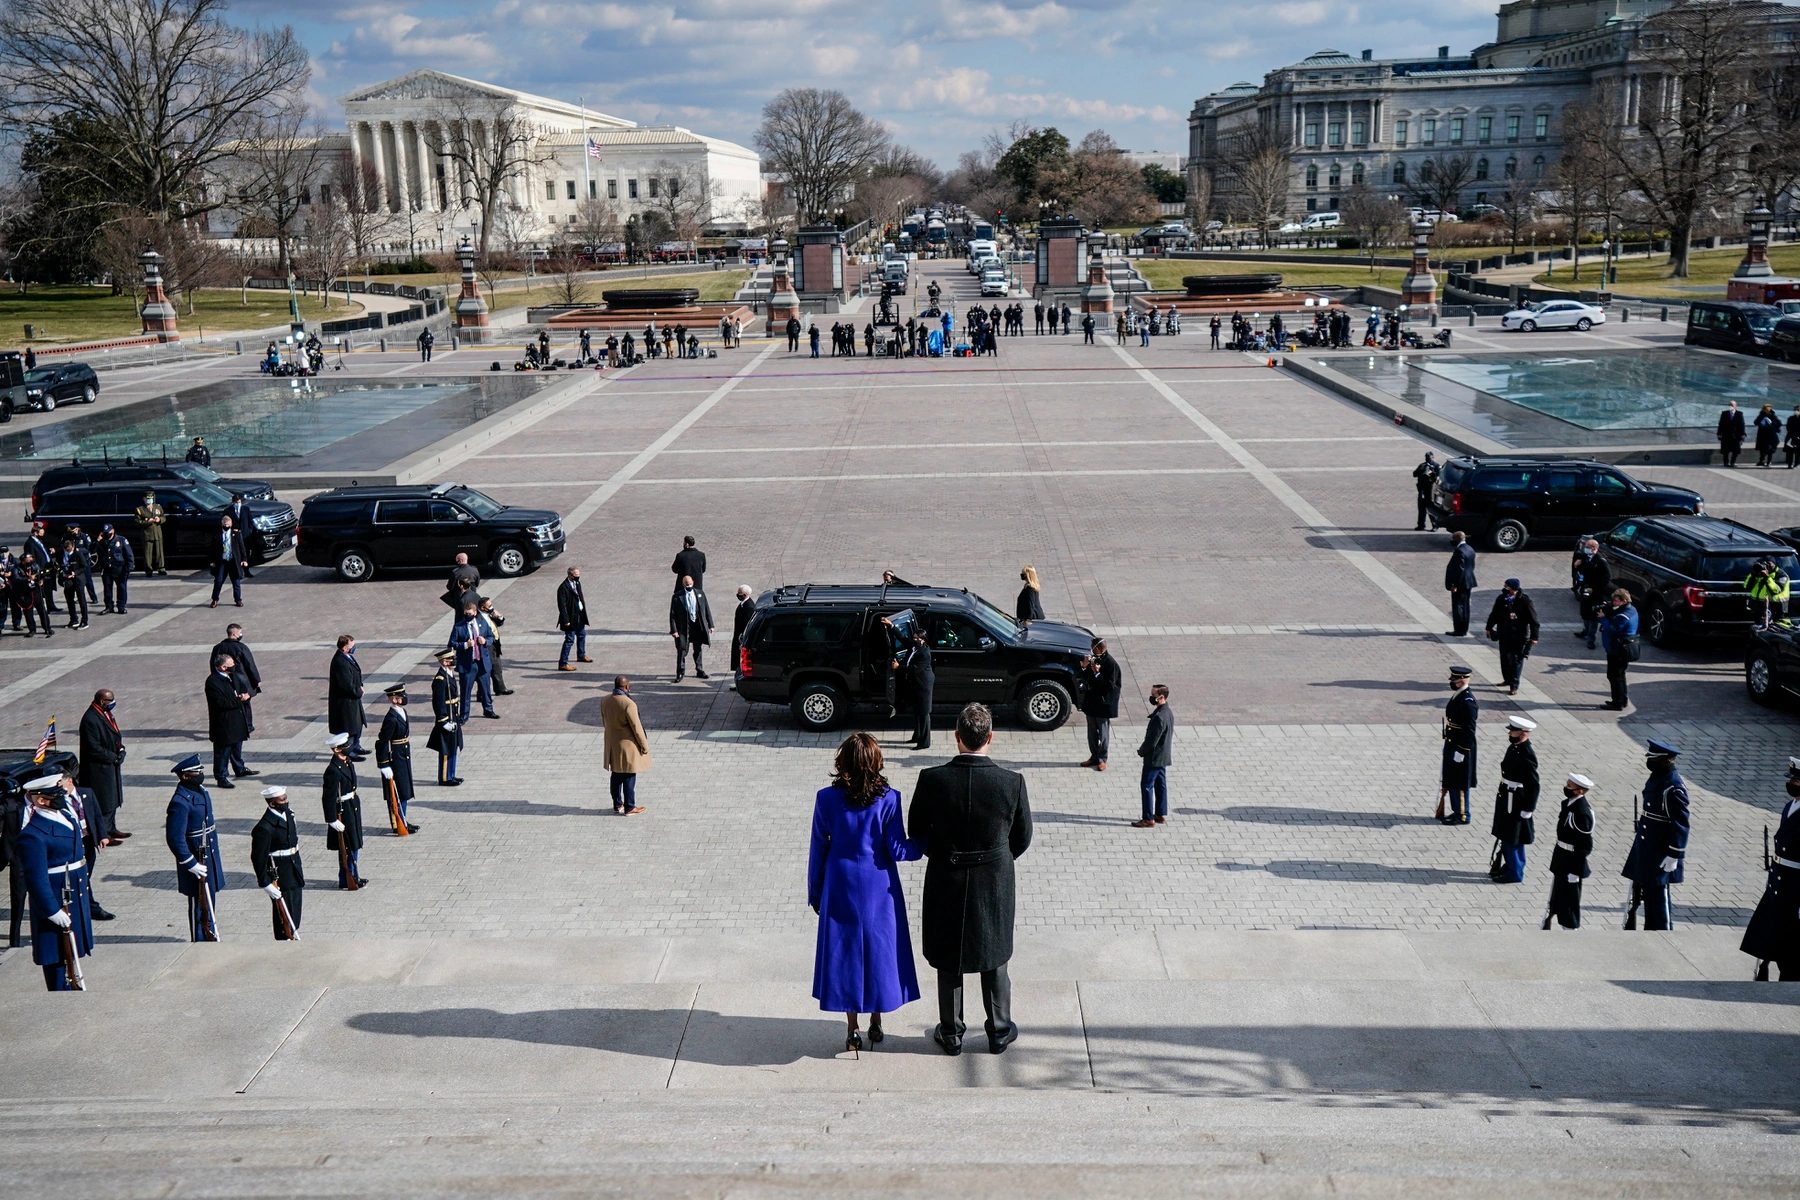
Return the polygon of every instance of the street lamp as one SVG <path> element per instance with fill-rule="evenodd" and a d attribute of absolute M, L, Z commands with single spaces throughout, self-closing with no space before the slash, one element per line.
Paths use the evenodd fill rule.
<path fill-rule="evenodd" d="M 304 326 L 299 309 L 295 284 L 295 277 L 291 268 L 287 275 L 287 281 L 290 304 L 290 331 L 295 337 L 304 332 Z"/>
<path fill-rule="evenodd" d="M 444 249 L 444 235 L 446 230 L 446 226 L 444 221 L 440 219 L 436 223 L 435 227 L 438 235 L 438 249 L 441 255 Z"/>
<path fill-rule="evenodd" d="M 1601 244 L 1602 256 L 1602 273 L 1601 282 L 1603 288 L 1609 285 L 1611 272 L 1612 252 L 1613 248 L 1610 236 L 1604 236 Z"/>

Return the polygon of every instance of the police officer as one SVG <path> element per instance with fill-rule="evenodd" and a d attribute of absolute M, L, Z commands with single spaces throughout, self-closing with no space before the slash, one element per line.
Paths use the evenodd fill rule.
<path fill-rule="evenodd" d="M 23 878 L 29 898 L 33 962 L 42 967 L 48 991 L 74 991 L 74 982 L 67 977 L 62 956 L 61 936 L 64 929 L 74 932 L 77 958 L 90 955 L 94 941 L 89 903 L 89 883 L 79 822 L 63 800 L 63 775 L 58 771 L 52 771 L 24 783 L 28 803 L 22 814 L 22 826 L 14 838 L 12 868 Z"/>
<path fill-rule="evenodd" d="M 1415 483 L 1417 498 L 1417 517 L 1416 530 L 1421 531 L 1426 530 L 1429 513 L 1429 505 L 1432 489 L 1440 473 L 1440 469 L 1432 452 L 1427 451 L 1422 462 L 1415 467 L 1412 473 Z"/>
<path fill-rule="evenodd" d="M 1683 881 L 1685 853 L 1690 833 L 1688 792 L 1675 764 L 1680 749 L 1652 738 L 1647 743 L 1646 766 L 1650 773 L 1642 793 L 1642 811 L 1636 825 L 1634 840 L 1621 874 L 1633 882 L 1624 928 L 1636 929 L 1637 907 L 1644 904 L 1646 930 L 1667 930 L 1673 927 L 1670 885 Z"/>
<path fill-rule="evenodd" d="M 407 820 L 407 806 L 414 793 L 410 759 L 409 723 L 405 709 L 407 698 L 405 684 L 396 683 L 384 689 L 390 705 L 377 735 L 375 757 L 385 788 L 391 788 L 398 811 L 398 822 L 394 831 L 397 837 L 418 832 L 420 827 Z"/>
<path fill-rule="evenodd" d="M 224 885 L 224 874 L 211 798 L 203 784 L 205 766 L 199 754 L 191 754 L 171 768 L 179 781 L 168 806 L 165 830 L 167 844 L 174 858 L 179 892 L 187 898 L 191 942 L 219 941 L 215 898 Z"/>
<path fill-rule="evenodd" d="M 287 788 L 274 784 L 261 790 L 267 809 L 251 832 L 251 864 L 257 883 L 272 900 L 284 903 L 296 937 L 300 926 L 304 881 L 297 826 L 289 807 Z M 290 940 L 280 913 L 272 904 L 272 917 L 275 940 Z"/>
<path fill-rule="evenodd" d="M 1740 948 L 1758 961 L 1754 979 L 1766 982 L 1770 960 L 1778 965 L 1780 981 L 1800 981 L 1800 758 L 1789 757 L 1786 790 L 1788 797 L 1773 839 L 1773 855 L 1764 892 L 1750 920 Z"/>
<path fill-rule="evenodd" d="M 1542 928 L 1551 929 L 1553 920 L 1563 929 L 1579 929 L 1582 880 L 1590 874 L 1588 860 L 1593 847 L 1594 817 L 1587 796 L 1594 786 L 1590 778 L 1578 773 L 1570 773 L 1566 779 L 1556 832 L 1556 844 L 1551 856 L 1550 867 L 1552 883 L 1548 905 Z"/>
<path fill-rule="evenodd" d="M 437 782 L 443 786 L 457 786 L 463 781 L 457 774 L 457 762 L 463 738 L 458 716 L 461 699 L 460 680 L 454 669 L 456 653 L 453 649 L 445 648 L 437 652 L 438 669 L 432 680 L 432 706 L 434 723 L 426 745 L 438 754 Z"/>
<path fill-rule="evenodd" d="M 146 576 L 167 574 L 164 553 L 164 528 L 167 518 L 166 510 L 157 502 L 154 490 L 146 490 L 142 501 L 135 511 L 136 518 L 143 532 L 145 548 L 143 566 Z"/>
<path fill-rule="evenodd" d="M 359 853 L 364 841 L 362 816 L 355 765 L 348 752 L 350 735 L 341 731 L 327 739 L 331 757 L 324 770 L 322 802 L 327 829 L 327 848 L 339 857 L 339 889 L 351 890 L 351 880 L 355 881 L 357 887 L 367 886 L 369 879 L 360 873 Z"/>
<path fill-rule="evenodd" d="M 1439 808 L 1441 822 L 1448 825 L 1469 824 L 1469 794 L 1477 784 L 1477 746 L 1476 741 L 1479 705 L 1469 686 L 1472 668 L 1454 664 L 1449 671 L 1449 684 L 1452 694 L 1446 705 L 1443 721 Z M 1443 813 L 1443 801 L 1448 798 L 1450 811 Z"/>
<path fill-rule="evenodd" d="M 99 548 L 105 613 L 126 614 L 129 578 L 135 561 L 129 540 L 117 533 L 110 522 L 102 526 Z"/>
<path fill-rule="evenodd" d="M 1530 736 L 1537 726 L 1535 721 L 1520 715 L 1511 715 L 1507 721 L 1508 746 L 1500 764 L 1501 781 L 1497 790 L 1491 832 L 1497 843 L 1489 874 L 1496 883 L 1522 883 L 1526 857 L 1524 847 L 1534 841 L 1534 812 L 1540 790 L 1539 768 L 1535 748 L 1530 745 Z"/>

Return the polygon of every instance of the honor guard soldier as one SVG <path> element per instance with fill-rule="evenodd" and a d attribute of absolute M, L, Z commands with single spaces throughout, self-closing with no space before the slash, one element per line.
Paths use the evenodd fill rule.
<path fill-rule="evenodd" d="M 1789 758 L 1786 788 L 1788 797 L 1773 839 L 1773 854 L 1767 863 L 1768 876 L 1764 893 L 1751 918 L 1740 948 L 1758 961 L 1754 979 L 1766 982 L 1770 960 L 1777 964 L 1781 981 L 1800 981 L 1800 758 Z"/>
<path fill-rule="evenodd" d="M 460 681 L 454 669 L 456 651 L 446 648 L 437 652 L 438 669 L 432 680 L 432 706 L 434 723 L 426 745 L 438 754 L 437 782 L 444 786 L 457 786 L 463 781 L 457 774 L 458 756 L 463 743 L 463 735 L 457 719 L 461 700 Z"/>
<path fill-rule="evenodd" d="M 1479 705 L 1469 686 L 1471 670 L 1468 666 L 1454 665 L 1449 669 L 1449 686 L 1453 692 L 1446 706 L 1443 721 L 1440 791 L 1438 817 L 1446 825 L 1469 824 L 1469 793 L 1477 784 L 1477 746 L 1476 741 Z M 1449 799 L 1449 812 L 1444 813 L 1445 798 Z"/>
<path fill-rule="evenodd" d="M 1529 740 L 1538 723 L 1524 716 L 1512 715 L 1507 720 L 1508 745 L 1500 766 L 1501 780 L 1497 791 L 1491 832 L 1497 843 L 1489 877 L 1500 883 L 1522 883 L 1526 856 L 1524 848 L 1534 841 L 1534 812 L 1540 790 L 1539 768 L 1536 753 Z"/>
<path fill-rule="evenodd" d="M 384 789 L 388 794 L 390 817 L 396 836 L 405 836 L 418 831 L 420 827 L 407 821 L 407 806 L 414 793 L 410 759 L 409 722 L 405 709 L 407 698 L 405 684 L 393 684 L 383 690 L 389 701 L 389 707 L 377 735 L 375 756 Z"/>
<path fill-rule="evenodd" d="M 93 934 L 87 873 L 79 821 L 65 804 L 61 772 L 52 772 L 25 782 L 27 805 L 21 816 L 22 825 L 14 840 L 12 867 L 24 880 L 29 900 L 33 962 L 42 967 L 48 991 L 80 990 L 79 958 L 92 954 Z M 66 934 L 73 934 L 75 971 L 71 979 L 63 940 Z"/>
<path fill-rule="evenodd" d="M 327 848 L 337 855 L 339 889 L 356 890 L 370 882 L 360 872 L 359 853 L 364 841 L 362 814 L 355 766 L 349 755 L 351 736 L 347 731 L 331 735 L 327 742 L 332 755 L 324 770 L 322 799 L 324 818 L 327 824 Z"/>
<path fill-rule="evenodd" d="M 1642 792 L 1642 810 L 1636 824 L 1634 840 L 1621 874 L 1632 882 L 1624 929 L 1636 929 L 1637 910 L 1641 902 L 1645 910 L 1645 930 L 1657 931 L 1673 928 L 1670 886 L 1684 879 L 1684 857 L 1690 834 L 1688 792 L 1674 762 L 1681 751 L 1671 745 L 1652 739 L 1647 742 L 1646 767 L 1651 772 Z"/>
<path fill-rule="evenodd" d="M 1542 928 L 1551 929 L 1553 920 L 1563 929 L 1579 929 L 1582 880 L 1590 874 L 1588 860 L 1593 847 L 1594 815 L 1587 796 L 1594 786 L 1590 778 L 1572 772 L 1566 779 L 1556 832 L 1556 842 L 1550 861 L 1552 883 L 1548 905 Z"/>
<path fill-rule="evenodd" d="M 166 840 L 175 862 L 179 892 L 187 898 L 191 941 L 217 941 L 216 898 L 223 885 L 224 874 L 211 798 L 203 784 L 205 765 L 197 753 L 180 760 L 173 769 L 179 781 L 167 809 Z"/>
<path fill-rule="evenodd" d="M 304 881 L 297 826 L 290 809 L 287 789 L 279 785 L 264 787 L 261 794 L 268 808 L 251 832 L 251 864 L 258 885 L 269 897 L 272 903 L 275 941 L 297 939 L 301 919 Z"/>

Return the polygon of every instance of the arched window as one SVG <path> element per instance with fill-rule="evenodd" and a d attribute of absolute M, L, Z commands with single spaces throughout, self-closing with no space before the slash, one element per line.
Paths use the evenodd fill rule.
<path fill-rule="evenodd" d="M 1328 184 L 1331 189 L 1338 189 L 1341 185 L 1341 165 L 1335 162 L 1330 165 L 1328 172 Z"/>
<path fill-rule="evenodd" d="M 1402 161 L 1397 161 L 1393 164 L 1392 173 L 1392 182 L 1398 185 L 1407 183 L 1407 172 L 1405 163 Z"/>
<path fill-rule="evenodd" d="M 1516 177 L 1517 173 L 1518 163 L 1516 158 L 1509 156 L 1506 160 L 1504 166 L 1505 179 L 1512 179 Z"/>
<path fill-rule="evenodd" d="M 1310 164 L 1306 167 L 1305 174 L 1305 186 L 1309 189 L 1317 189 L 1319 181 L 1319 174 L 1317 164 Z"/>
<path fill-rule="evenodd" d="M 1545 156 L 1540 154 L 1535 157 L 1533 161 L 1533 179 L 1541 179 L 1544 177 L 1546 169 L 1546 160 Z"/>
<path fill-rule="evenodd" d="M 1358 162 L 1352 165 L 1351 178 L 1352 186 L 1362 186 L 1365 181 L 1365 168 L 1363 163 Z"/>
<path fill-rule="evenodd" d="M 1474 171 L 1474 179 L 1484 181 L 1488 179 L 1490 170 L 1489 161 L 1486 157 L 1481 157 L 1476 160 Z"/>

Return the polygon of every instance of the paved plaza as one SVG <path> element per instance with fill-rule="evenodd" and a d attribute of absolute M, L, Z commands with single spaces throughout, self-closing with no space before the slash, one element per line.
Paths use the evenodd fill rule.
<path fill-rule="evenodd" d="M 54 638 L 0 642 L 0 745 L 30 746 L 54 713 L 67 747 L 96 687 L 113 687 L 129 752 L 121 825 L 138 836 L 101 856 L 95 892 L 119 917 L 101 929 L 86 997 L 47 997 L 27 951 L 0 954 L 9 1035 L 0 1051 L 0 1168 L 16 1176 L 66 1119 L 107 1126 L 121 1157 L 144 1152 L 177 1116 L 209 1129 L 204 1172 L 109 1159 L 82 1172 L 85 1194 L 335 1194 L 453 1190 L 500 1171 L 528 1190 L 773 1195 L 802 1181 L 840 1195 L 996 1187 L 966 1173 L 974 1162 L 1019 1162 L 1011 1187 L 1043 1194 L 1180 1194 L 1205 1170 L 1239 1191 L 1502 1190 L 1517 1169 L 1536 1188 L 1627 1194 L 1792 1187 L 1800 1001 L 1774 985 L 1754 987 L 1735 942 L 1762 888 L 1762 830 L 1776 815 L 1796 716 L 1750 703 L 1732 647 L 1646 650 L 1625 717 L 1605 711 L 1604 659 L 1577 640 L 1564 543 L 1479 557 L 1478 626 L 1505 576 L 1521 576 L 1547 626 L 1518 698 L 1505 697 L 1490 644 L 1444 636 L 1446 534 L 1415 532 L 1411 469 L 1431 443 L 1257 357 L 1218 351 L 1197 331 L 1143 348 L 1032 336 L 1000 340 L 998 358 L 925 361 L 809 358 L 760 340 L 710 358 L 559 377 L 463 438 L 407 451 L 409 467 L 564 515 L 569 553 L 538 572 L 482 586 L 506 615 L 503 720 L 470 722 L 461 789 L 438 789 L 420 737 L 415 837 L 396 841 L 372 812 L 366 892 L 334 891 L 319 812 L 327 664 L 338 632 L 357 635 L 374 718 L 384 683 L 424 684 L 450 626 L 436 572 L 346 586 L 288 556 L 255 571 L 242 609 L 212 608 L 202 573 L 133 581 L 133 611 Z M 814 919 L 804 900 L 809 815 L 839 737 L 798 733 L 786 708 L 746 705 L 732 693 L 725 650 L 734 587 L 904 578 L 975 590 L 1010 611 L 1021 563 L 1037 566 L 1046 614 L 1107 635 L 1126 677 L 1112 771 L 1087 771 L 1082 727 L 1031 735 L 1002 720 L 993 754 L 1028 777 L 1037 836 L 1019 866 L 1019 1044 L 1005 1057 L 932 1058 L 929 1001 L 895 1016 L 889 1045 L 856 1061 L 808 996 Z M 225 945 L 189 947 L 161 826 L 174 758 L 206 750 L 205 656 L 237 619 L 264 675 L 247 761 L 292 790 L 312 887 L 300 945 L 276 947 L 247 866 L 258 790 L 214 791 L 230 888 L 220 899 Z M 1508 712 L 1533 716 L 1550 819 L 1564 772 L 1595 779 L 1596 845 L 1580 933 L 1538 933 L 1548 889 L 1544 819 L 1521 887 L 1489 883 L 1487 822 Z M 1672 935 L 1622 934 L 1623 864 L 1648 736 L 1681 745 L 1695 826 Z M 1450 830 L 1433 821 L 1446 667 L 1471 664 L 1484 716 L 1474 825 Z M 1770 528 L 1800 515 L 1800 472 L 1626 465 L 1646 478 L 1699 489 L 1711 513 Z M 629 674 L 656 761 L 639 782 L 640 818 L 613 818 L 600 762 L 600 703 L 615 673 Z M 719 631 L 704 680 L 672 681 L 668 566 L 685 533 L 698 538 Z M 1177 725 L 1169 825 L 1139 831 L 1135 748 L 1151 683 L 1169 684 Z M 236 358 L 111 372 L 102 409 L 251 374 L 254 361 Z M 516 349 L 351 356 L 346 376 L 414 382 L 481 375 Z M 553 591 L 569 564 L 583 567 L 595 663 L 560 675 Z M 309 1113 L 293 1154 L 320 1172 L 312 1183 L 230 1165 L 293 1105 Z M 933 752 L 907 750 L 909 719 L 867 714 L 899 791 L 954 751 L 945 718 Z M 1677 345 L 1681 327 L 1653 322 L 1530 340 L 1542 353 Z M 1520 346 L 1487 326 L 1457 332 L 1458 350 Z M 921 866 L 900 868 L 915 923 Z M 953 297 L 974 289 L 953 263 L 941 276 Z M 983 1124 L 1015 1139 L 984 1159 Z M 910 1129 L 941 1140 L 915 1155 Z"/>

